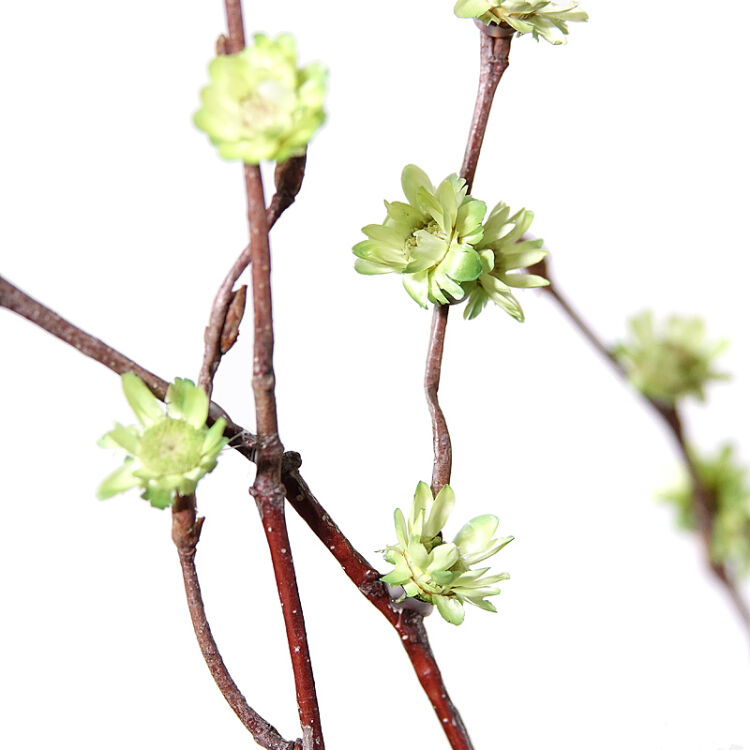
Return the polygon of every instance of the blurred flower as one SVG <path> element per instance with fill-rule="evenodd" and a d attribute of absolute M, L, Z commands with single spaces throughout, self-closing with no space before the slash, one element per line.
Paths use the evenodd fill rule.
<path fill-rule="evenodd" d="M 386 547 L 384 558 L 396 568 L 381 579 L 388 584 L 403 587 L 405 597 L 415 597 L 435 605 L 443 618 L 454 625 L 462 624 L 464 617 L 463 602 L 468 602 L 488 611 L 496 612 L 495 606 L 485 598 L 501 593 L 493 584 L 510 577 L 507 573 L 485 576 L 489 568 L 472 569 L 471 566 L 493 556 L 514 538 L 493 539 L 499 520 L 493 515 L 485 515 L 472 519 L 461 529 L 452 542 L 443 541 L 442 529 L 455 503 L 455 495 L 447 484 L 435 498 L 428 484 L 421 482 L 417 485 L 408 526 L 400 509 L 395 510 L 395 528 L 398 541 L 396 545 Z"/>
<path fill-rule="evenodd" d="M 534 213 L 523 208 L 511 217 L 509 206 L 500 202 L 491 212 L 485 224 L 483 237 L 477 247 L 482 264 L 482 273 L 475 282 L 466 285 L 468 296 L 464 317 L 468 319 L 476 318 L 490 299 L 517 320 L 524 321 L 522 308 L 512 293 L 511 288 L 534 288 L 550 284 L 543 277 L 527 273 L 510 273 L 510 271 L 521 269 L 539 262 L 549 253 L 542 249 L 543 240 L 522 240 L 523 236 L 533 222 Z"/>
<path fill-rule="evenodd" d="M 739 574 L 747 574 L 750 570 L 750 486 L 747 479 L 747 469 L 736 462 L 731 445 L 724 445 L 719 451 L 715 458 L 694 457 L 699 477 L 709 494 L 713 507 L 711 546 L 712 559 L 716 562 L 729 565 Z M 698 526 L 693 499 L 692 484 L 686 475 L 679 485 L 660 493 L 660 497 L 674 504 L 680 526 L 689 530 L 696 530 Z"/>
<path fill-rule="evenodd" d="M 162 405 L 138 376 L 132 373 L 122 374 L 123 391 L 141 426 L 125 426 L 118 424 L 99 441 L 100 446 L 124 449 L 128 454 L 123 465 L 103 481 L 96 493 L 101 500 L 134 487 L 142 487 L 144 491 L 141 496 L 157 508 L 170 507 L 176 494 L 187 495 L 194 491 L 198 481 L 215 467 L 219 453 L 228 441 L 223 435 L 226 422 L 220 418 L 209 429 L 206 424 L 210 402 L 205 392 L 188 380 L 179 378 L 169 386 L 166 396 L 166 414 Z"/>
<path fill-rule="evenodd" d="M 458 17 L 477 18 L 485 24 L 493 23 L 498 24 L 504 23 L 516 30 L 520 34 L 531 33 L 535 39 L 543 38 L 553 44 L 565 44 L 568 33 L 567 23 L 588 21 L 587 13 L 577 10 L 579 2 L 570 2 L 561 6 L 548 0 L 457 0 L 454 11 Z"/>
<path fill-rule="evenodd" d="M 201 91 L 202 107 L 194 116 L 196 126 L 207 133 L 223 158 L 231 160 L 239 159 L 251 165 L 264 160 L 280 162 L 303 153 L 307 144 L 326 118 L 323 109 L 327 74 L 323 67 L 316 63 L 298 69 L 296 43 L 291 35 L 282 35 L 274 40 L 262 34 L 256 34 L 252 45 L 235 54 L 218 56 L 209 65 L 211 83 Z"/>
<path fill-rule="evenodd" d="M 712 360 L 727 347 L 726 341 L 710 343 L 706 341 L 704 322 L 697 318 L 670 317 L 660 330 L 655 327 L 651 311 L 646 311 L 630 320 L 630 340 L 616 347 L 614 351 L 615 355 L 624 368 L 632 384 L 647 396 L 670 405 L 683 396 L 693 395 L 701 401 L 705 399 L 704 386 L 711 381 L 727 379 L 729 375 L 714 371 Z"/>
<path fill-rule="evenodd" d="M 363 274 L 399 273 L 404 275 L 403 283 L 406 290 L 415 301 L 425 308 L 429 302 L 442 305 L 465 297 L 464 283 L 475 279 L 481 274 L 482 264 L 474 246 L 482 238 L 482 223 L 486 210 L 486 204 L 467 195 L 466 181 L 453 174 L 446 178 L 435 189 L 425 173 L 416 165 L 407 165 L 402 172 L 402 187 L 408 202 L 386 202 L 387 215 L 382 224 L 366 225 L 362 230 L 369 238 L 354 246 L 353 251 L 358 257 L 354 269 Z"/>

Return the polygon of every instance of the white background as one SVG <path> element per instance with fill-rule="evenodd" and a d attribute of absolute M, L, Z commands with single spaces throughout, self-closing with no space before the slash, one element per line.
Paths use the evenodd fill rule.
<path fill-rule="evenodd" d="M 724 593 L 709 580 L 696 541 L 674 529 L 671 514 L 652 495 L 676 476 L 677 458 L 668 435 L 543 295 L 520 292 L 528 320 L 522 327 L 495 308 L 467 324 L 455 313 L 449 324 L 442 397 L 454 440 L 457 507 L 449 532 L 474 515 L 493 511 L 516 540 L 495 563 L 511 573 L 494 616 L 472 609 L 461 629 L 430 617 L 429 630 L 448 685 L 480 750 L 538 748 L 708 750 L 750 745 L 750 645 Z M 710 389 L 710 406 L 689 408 L 688 428 L 706 451 L 731 438 L 750 459 L 750 341 L 747 335 L 747 55 L 748 2 L 641 3 L 587 0 L 591 23 L 574 27 L 567 48 L 516 39 L 477 175 L 474 196 L 536 211 L 534 230 L 548 245 L 560 285 L 609 342 L 623 336 L 625 318 L 644 308 L 705 316 L 713 335 L 733 341 L 722 363 L 735 379 Z M 6 3 L 0 13 L 2 93 L 0 273 L 69 319 L 166 378 L 197 375 L 210 301 L 226 269 L 246 241 L 241 168 L 221 161 L 190 122 L 224 16 L 221 2 L 54 2 Z M 304 456 L 303 473 L 329 512 L 368 558 L 393 539 L 391 510 L 408 506 L 417 480 L 430 478 L 432 438 L 420 383 L 430 321 L 392 278 L 355 275 L 350 251 L 363 225 L 383 219 L 382 199 L 397 200 L 403 164 L 415 161 L 437 181 L 460 166 L 476 85 L 478 34 L 471 22 L 454 19 L 450 0 L 383 0 L 377 3 L 290 2 L 246 3 L 247 29 L 296 33 L 302 61 L 323 60 L 330 70 L 329 122 L 313 143 L 302 196 L 273 232 L 278 392 L 282 440 Z M 0 316 L 2 489 L 1 745 L 10 748 L 246 748 L 249 739 L 215 688 L 200 657 L 186 612 L 168 514 L 152 510 L 133 493 L 100 504 L 96 484 L 121 461 L 95 445 L 114 420 L 131 420 L 116 376 L 22 320 L 4 311 Z M 329 749 L 448 746 L 390 626 L 357 592 L 292 511 L 289 520 Z M 248 491 L 252 466 L 229 451 L 200 489 L 200 507 L 207 517 L 198 562 L 211 623 L 229 665 L 250 703 L 290 738 L 298 733 L 288 657 L 264 541 Z M 253 428 L 249 370 L 251 337 L 248 325 L 217 377 L 216 399 L 240 422 Z"/>

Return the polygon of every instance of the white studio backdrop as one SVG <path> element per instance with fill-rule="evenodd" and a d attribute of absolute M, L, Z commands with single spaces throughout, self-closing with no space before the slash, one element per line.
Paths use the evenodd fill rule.
<path fill-rule="evenodd" d="M 494 617 L 472 609 L 460 629 L 431 616 L 428 628 L 449 689 L 481 750 L 536 750 L 543 747 L 672 750 L 750 748 L 750 651 L 737 616 L 705 571 L 696 540 L 675 530 L 669 510 L 652 497 L 675 478 L 679 462 L 668 435 L 540 292 L 520 292 L 528 321 L 520 326 L 495 308 L 469 323 L 450 317 L 441 396 L 454 440 L 457 507 L 450 531 L 472 516 L 493 511 L 516 538 L 494 565 L 510 572 Z M 706 451 L 729 439 L 750 459 L 750 341 L 746 329 L 748 301 L 746 46 L 750 8 L 744 0 L 726 0 L 720 14 L 695 0 L 674 4 L 586 0 L 592 22 L 574 26 L 567 48 L 517 38 L 497 99 L 475 185 L 476 198 L 535 210 L 534 233 L 545 238 L 559 285 L 608 342 L 622 337 L 626 318 L 644 308 L 706 317 L 711 335 L 733 341 L 722 362 L 735 378 L 710 390 L 709 405 L 689 409 L 689 429 Z M 3 83 L 0 273 L 39 300 L 165 378 L 198 375 L 204 325 L 215 289 L 247 238 L 240 166 L 221 162 L 190 122 L 223 19 L 221 2 L 61 2 L 6 3 L 0 12 Z M 409 505 L 416 482 L 431 475 L 431 436 L 421 382 L 430 316 L 409 300 L 394 277 L 366 278 L 353 273 L 351 249 L 365 224 L 382 220 L 382 199 L 398 200 L 400 169 L 414 161 L 437 181 L 460 166 L 476 85 L 479 35 L 470 22 L 453 18 L 451 0 L 388 0 L 374 4 L 246 2 L 247 31 L 294 32 L 303 62 L 321 59 L 330 69 L 329 121 L 312 145 L 302 194 L 272 233 L 280 427 L 285 446 L 303 453 L 303 474 L 328 511 L 368 559 L 386 569 L 376 551 L 393 540 L 392 510 Z M 0 315 L 0 449 L 3 483 L 0 745 L 10 748 L 247 748 L 250 740 L 210 680 L 191 631 L 167 514 L 152 510 L 133 493 L 100 503 L 95 487 L 121 460 L 95 445 L 102 432 L 131 417 L 115 375 L 5 310 Z M 329 748 L 448 747 L 393 631 L 347 580 L 324 549 L 291 510 L 289 522 Z M 200 487 L 200 507 L 207 518 L 197 560 L 213 632 L 249 703 L 290 738 L 298 733 L 288 655 L 264 540 L 246 487 L 253 481 L 250 464 L 229 452 Z M 215 397 L 239 423 L 253 427 L 250 369 L 251 330 L 247 323 L 217 378 Z"/>

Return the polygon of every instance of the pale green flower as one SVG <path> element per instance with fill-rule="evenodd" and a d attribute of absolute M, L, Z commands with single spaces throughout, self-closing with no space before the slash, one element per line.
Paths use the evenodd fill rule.
<path fill-rule="evenodd" d="M 482 273 L 475 282 L 465 285 L 468 295 L 463 317 L 469 319 L 476 318 L 490 299 L 518 321 L 525 320 L 522 309 L 512 292 L 512 288 L 534 288 L 549 285 L 548 281 L 540 276 L 528 273 L 510 273 L 541 261 L 549 253 L 542 249 L 543 240 L 523 240 L 523 236 L 532 223 L 535 214 L 523 208 L 511 217 L 509 206 L 500 202 L 491 212 L 485 224 L 483 237 L 477 246 L 482 265 Z"/>
<path fill-rule="evenodd" d="M 736 462 L 731 445 L 725 445 L 719 451 L 715 458 L 694 457 L 699 477 L 707 490 L 714 509 L 711 538 L 711 555 L 715 562 L 728 565 L 740 574 L 747 574 L 750 570 L 750 486 L 747 479 L 747 469 Z M 690 530 L 696 530 L 698 526 L 693 499 L 692 486 L 689 477 L 685 476 L 680 484 L 660 494 L 661 498 L 673 503 L 677 511 L 679 525 Z"/>
<path fill-rule="evenodd" d="M 323 106 L 327 75 L 325 69 L 317 63 L 298 69 L 296 43 L 291 35 L 282 35 L 275 39 L 257 33 L 252 45 L 235 54 L 218 56 L 209 65 L 211 83 L 201 91 L 202 107 L 194 116 L 196 126 L 207 133 L 223 158 L 253 164 L 266 160 L 279 162 L 303 153 L 308 142 L 325 120 Z"/>
<path fill-rule="evenodd" d="M 701 400 L 705 399 L 704 386 L 711 381 L 728 379 L 728 375 L 714 370 L 712 360 L 728 346 L 725 341 L 711 343 L 706 341 L 705 324 L 697 318 L 670 317 L 660 329 L 656 328 L 651 311 L 645 311 L 630 320 L 630 340 L 616 347 L 614 353 L 624 368 L 632 384 L 647 396 L 667 404 L 672 404 L 679 398 L 692 395 Z"/>
<path fill-rule="evenodd" d="M 353 251 L 358 257 L 354 269 L 363 274 L 399 273 L 404 275 L 403 282 L 405 289 L 416 302 L 426 308 L 428 303 L 445 304 L 462 299 L 465 295 L 464 284 L 477 278 L 482 273 L 482 264 L 474 245 L 482 238 L 482 223 L 486 210 L 486 204 L 468 196 L 465 180 L 453 174 L 434 187 L 425 173 L 415 165 L 407 165 L 402 172 L 402 187 L 408 202 L 386 202 L 387 215 L 383 223 L 365 226 L 362 230 L 369 238 L 354 246 Z"/>
<path fill-rule="evenodd" d="M 196 386 L 189 380 L 179 378 L 169 386 L 166 396 L 166 410 L 139 377 L 132 373 L 122 374 L 123 391 L 141 426 L 115 425 L 114 429 L 103 436 L 99 444 L 103 447 L 123 448 L 128 454 L 124 464 L 103 481 L 96 495 L 102 500 L 134 487 L 142 487 L 144 491 L 141 496 L 157 508 L 170 507 L 176 494 L 187 495 L 194 491 L 198 481 L 215 467 L 219 453 L 229 440 L 223 437 L 225 419 L 218 419 L 209 429 L 206 424 L 209 407 L 209 400 L 204 390 Z"/>
<path fill-rule="evenodd" d="M 553 44 L 565 44 L 568 33 L 567 24 L 571 22 L 584 22 L 588 20 L 588 14 L 577 9 L 579 2 L 569 2 L 562 5 L 546 0 L 457 0 L 454 11 L 457 16 L 467 18 L 477 18 L 484 23 L 506 24 L 521 34 L 531 33 L 535 39 L 543 38 Z"/>
<path fill-rule="evenodd" d="M 493 584 L 510 577 L 507 573 L 485 576 L 489 568 L 472 569 L 471 566 L 493 556 L 514 538 L 493 539 L 499 520 L 493 515 L 480 516 L 471 520 L 461 529 L 452 542 L 443 541 L 442 529 L 455 503 L 455 496 L 448 484 L 434 498 L 430 487 L 422 481 L 417 486 L 408 525 L 400 509 L 395 510 L 395 526 L 398 544 L 387 547 L 384 553 L 385 559 L 396 567 L 381 579 L 389 585 L 403 587 L 405 597 L 415 597 L 435 605 L 443 618 L 454 625 L 462 624 L 464 617 L 463 603 L 468 602 L 485 610 L 495 612 L 495 606 L 485 598 L 501 593 Z"/>

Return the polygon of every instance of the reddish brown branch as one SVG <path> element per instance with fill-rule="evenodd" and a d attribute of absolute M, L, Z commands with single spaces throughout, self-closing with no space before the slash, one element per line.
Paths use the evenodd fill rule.
<path fill-rule="evenodd" d="M 404 616 L 395 608 L 385 585 L 380 580 L 381 575 L 354 547 L 314 496 L 298 471 L 301 461 L 297 453 L 285 453 L 281 478 L 290 503 L 343 568 L 344 572 L 360 591 L 386 618 L 397 631 L 418 677 L 434 708 L 453 750 L 471 750 L 471 744 L 460 717 L 449 697 L 425 632 L 414 612 Z M 74 347 L 85 355 L 117 373 L 131 371 L 140 374 L 158 398 L 163 400 L 168 384 L 96 338 L 69 323 L 0 277 L 0 306 L 10 309 Z M 212 404 L 212 410 L 228 420 L 225 436 L 241 439 L 232 442 L 232 447 L 250 460 L 255 460 L 255 437 L 248 431 L 235 424 L 218 406 Z"/>
<path fill-rule="evenodd" d="M 195 564 L 196 547 L 200 537 L 203 519 L 196 517 L 194 497 L 179 498 L 173 507 L 172 524 L 172 536 L 178 551 L 188 606 L 195 634 L 202 654 L 212 676 L 227 702 L 257 743 L 268 750 L 295 750 L 296 743 L 285 740 L 275 728 L 250 707 L 226 668 L 211 631 L 206 615 Z"/>
<path fill-rule="evenodd" d="M 432 478 L 432 489 L 434 496 L 450 481 L 452 462 L 452 453 L 451 440 L 446 421 L 438 400 L 438 393 L 447 322 L 449 309 L 449 305 L 436 305 L 433 310 L 432 322 L 425 373 L 424 386 L 432 423 L 434 460 Z"/>
<path fill-rule="evenodd" d="M 254 323 L 253 373 L 252 379 L 257 425 L 256 452 L 257 474 L 251 490 L 259 510 L 270 551 L 283 614 L 295 681 L 298 708 L 302 727 L 303 750 L 323 750 L 324 746 L 320 716 L 303 614 L 284 516 L 284 489 L 281 483 L 281 467 L 283 447 L 279 437 L 275 393 L 275 377 L 273 367 L 274 338 L 270 281 L 270 253 L 262 179 L 259 166 L 245 165 L 245 176 L 250 236 Z"/>
<path fill-rule="evenodd" d="M 750 608 L 741 593 L 732 571 L 725 565 L 715 561 L 711 553 L 715 505 L 715 501 L 710 490 L 702 480 L 685 435 L 680 414 L 675 406 L 665 404 L 644 394 L 640 394 L 656 414 L 658 414 L 672 436 L 688 473 L 692 490 L 693 508 L 697 524 L 697 530 L 705 553 L 706 565 L 716 579 L 725 589 L 736 609 L 749 636 L 750 634 Z M 551 277 L 548 262 L 542 261 L 535 269 L 529 268 L 530 272 L 540 273 L 550 280 L 550 286 L 542 288 L 552 296 L 565 314 L 573 324 L 584 336 L 613 366 L 624 382 L 628 383 L 627 374 L 610 349 L 576 311 L 560 291 L 558 285 Z"/>
<path fill-rule="evenodd" d="M 380 580 L 381 576 L 353 546 L 316 499 L 298 472 L 301 461 L 297 453 L 287 453 L 284 457 L 283 480 L 289 502 L 340 564 L 344 572 L 360 591 L 386 618 L 396 630 L 422 687 L 427 695 L 453 750 L 473 750 L 473 746 L 460 714 L 451 700 L 429 642 L 421 615 L 414 611 L 400 610 L 389 596 L 386 585 Z"/>

